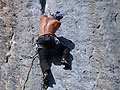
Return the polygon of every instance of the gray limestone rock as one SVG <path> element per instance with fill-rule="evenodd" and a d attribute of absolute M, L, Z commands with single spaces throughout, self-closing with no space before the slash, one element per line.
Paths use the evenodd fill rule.
<path fill-rule="evenodd" d="M 120 13 L 120 0 L 0 0 L 0 90 L 21 90 L 24 83 L 29 66 L 32 60 L 32 56 L 34 55 L 35 51 L 35 43 L 38 36 L 38 31 L 40 20 L 40 16 L 44 7 L 45 7 L 45 13 L 49 16 L 57 11 L 62 11 L 60 12 L 64 14 L 64 18 L 61 20 L 62 24 L 58 31 L 55 33 L 59 37 L 63 37 L 67 40 L 66 45 L 71 48 L 71 52 L 70 58 L 72 65 L 71 70 L 64 70 L 63 67 L 64 66 L 52 64 L 51 71 L 52 69 L 51 78 L 52 76 L 50 84 L 52 86 L 47 89 L 50 90 L 120 90 L 120 47 Z M 29 78 L 26 84 L 25 90 L 42 90 L 43 78 L 39 63 L 41 63 L 37 57 L 34 62 L 30 73 Z M 57 58 L 52 58 L 51 61 Z M 41 6 L 42 3 L 42 8 Z"/>

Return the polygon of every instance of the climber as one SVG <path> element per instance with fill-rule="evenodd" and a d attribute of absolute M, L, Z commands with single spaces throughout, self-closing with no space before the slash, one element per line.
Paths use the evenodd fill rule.
<path fill-rule="evenodd" d="M 63 14 L 61 14 L 58 10 L 55 14 L 51 14 L 52 17 L 51 18 L 46 15 L 44 15 L 44 14 L 40 16 L 40 23 L 39 32 L 39 36 L 37 40 L 38 52 L 40 59 L 40 66 L 43 73 L 44 83 L 45 84 L 47 84 L 49 79 L 48 78 L 49 73 L 51 72 L 50 67 L 50 65 L 48 63 L 48 59 L 46 58 L 47 56 L 47 51 L 51 49 L 56 49 L 54 50 L 62 51 L 63 55 L 62 54 L 61 64 L 65 65 L 65 67 L 69 66 L 70 65 L 68 61 L 68 55 L 70 50 L 65 45 L 61 44 L 60 40 L 59 40 L 55 34 L 55 33 L 60 26 L 61 24 L 60 20 L 63 18 Z"/>

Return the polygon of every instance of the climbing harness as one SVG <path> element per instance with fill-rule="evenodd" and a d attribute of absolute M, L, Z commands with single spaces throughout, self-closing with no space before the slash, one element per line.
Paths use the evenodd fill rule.
<path fill-rule="evenodd" d="M 23 85 L 22 90 L 25 90 L 25 85 L 28 80 L 31 69 L 33 65 L 33 63 L 38 53 L 37 51 L 33 56 L 32 59 L 32 61 L 29 67 L 29 70 L 28 70 L 26 78 Z"/>

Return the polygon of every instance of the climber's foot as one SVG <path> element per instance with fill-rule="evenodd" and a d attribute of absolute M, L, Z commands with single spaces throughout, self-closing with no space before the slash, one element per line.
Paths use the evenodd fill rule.
<path fill-rule="evenodd" d="M 61 63 L 66 66 L 70 65 L 68 61 L 69 60 L 67 60 L 64 58 L 62 58 Z"/>
<path fill-rule="evenodd" d="M 65 67 L 63 69 L 67 70 L 71 70 L 71 66 L 69 65 L 65 65 Z"/>
<path fill-rule="evenodd" d="M 48 86 L 48 85 L 43 84 L 43 89 L 47 90 Z"/>
<path fill-rule="evenodd" d="M 43 86 L 46 90 L 48 87 L 49 80 L 48 76 L 48 72 L 45 72 L 43 76 L 44 82 Z"/>
<path fill-rule="evenodd" d="M 66 66 L 62 69 L 69 70 L 71 69 L 71 66 L 69 62 L 67 61 L 69 60 L 65 60 L 63 57 L 61 61 L 62 65 L 64 65 Z"/>

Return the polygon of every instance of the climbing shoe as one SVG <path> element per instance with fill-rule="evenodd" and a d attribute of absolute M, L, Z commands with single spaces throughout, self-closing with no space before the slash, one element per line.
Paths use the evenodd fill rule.
<path fill-rule="evenodd" d="M 49 81 L 48 76 L 48 72 L 45 72 L 43 76 L 43 80 L 44 82 L 43 86 L 46 90 L 48 87 Z"/>
<path fill-rule="evenodd" d="M 70 65 L 68 61 L 69 60 L 67 60 L 63 58 L 62 57 L 61 63 L 66 66 Z"/>
<path fill-rule="evenodd" d="M 69 62 L 67 61 L 69 60 L 65 60 L 63 57 L 61 61 L 62 65 L 66 65 L 65 66 L 63 69 L 67 70 L 71 70 L 71 66 Z"/>

